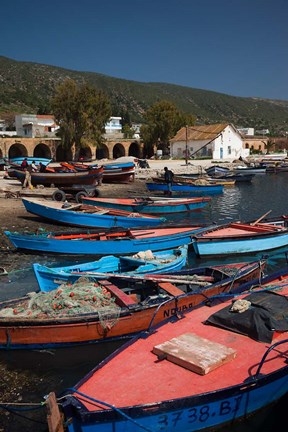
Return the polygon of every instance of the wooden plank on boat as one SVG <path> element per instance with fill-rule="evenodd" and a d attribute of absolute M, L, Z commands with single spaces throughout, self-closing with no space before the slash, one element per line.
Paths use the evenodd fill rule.
<path fill-rule="evenodd" d="M 136 304 L 135 297 L 131 297 L 115 285 L 110 282 L 107 280 L 101 280 L 101 285 L 105 287 L 108 291 L 116 297 L 117 301 L 116 300 L 117 305 L 123 307 Z"/>
<path fill-rule="evenodd" d="M 64 432 L 64 428 L 63 423 L 64 418 L 63 414 L 60 413 L 55 394 L 56 393 L 52 392 L 51 393 L 50 392 L 46 401 L 47 413 L 47 418 L 48 428 L 49 432 Z"/>
<path fill-rule="evenodd" d="M 183 295 L 184 293 L 183 291 L 171 283 L 167 282 L 159 282 L 159 287 L 166 291 L 168 293 L 174 296 L 176 296 Z"/>
<path fill-rule="evenodd" d="M 161 359 L 167 359 L 167 360 L 201 375 L 205 375 L 213 370 L 230 361 L 236 357 L 236 352 L 235 350 L 218 343 L 206 339 L 192 333 L 186 333 L 153 347 L 153 353 L 157 355 Z"/>

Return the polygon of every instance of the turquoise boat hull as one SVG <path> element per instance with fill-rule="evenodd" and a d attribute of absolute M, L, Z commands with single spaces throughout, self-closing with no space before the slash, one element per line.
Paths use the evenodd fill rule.
<path fill-rule="evenodd" d="M 201 186 L 173 183 L 171 189 L 172 193 L 183 194 L 188 194 L 192 196 L 207 196 L 211 195 L 222 194 L 224 186 L 222 185 L 205 185 Z M 152 192 L 159 191 L 168 192 L 168 185 L 164 183 L 160 183 L 146 182 L 146 186 L 148 190 Z"/>
<path fill-rule="evenodd" d="M 171 230 L 164 228 L 153 228 L 146 230 L 129 230 L 130 234 L 125 237 L 117 239 L 95 240 L 89 238 L 90 232 L 84 231 L 85 236 L 81 238 L 80 236 L 74 239 L 62 237 L 52 233 L 22 233 L 6 231 L 4 233 L 16 249 L 21 249 L 49 253 L 75 254 L 110 255 L 112 250 L 115 255 L 131 254 L 147 250 L 156 251 L 178 247 L 192 242 L 192 236 L 196 233 L 206 228 L 198 228 Z M 150 233 L 148 238 L 146 233 Z"/>
<path fill-rule="evenodd" d="M 146 217 L 142 215 L 132 217 L 128 215 L 119 215 L 101 214 L 101 210 L 98 214 L 95 208 L 95 213 L 73 211 L 73 205 L 69 211 L 69 208 L 61 208 L 64 203 L 53 203 L 50 205 L 49 201 L 42 201 L 22 198 L 22 201 L 25 207 L 28 212 L 49 220 L 59 223 L 73 226 L 109 228 L 117 227 L 130 228 L 136 228 L 146 226 L 157 226 L 163 223 L 166 219 L 162 217 Z M 59 208 L 53 207 L 52 204 L 55 206 L 59 206 Z"/>
<path fill-rule="evenodd" d="M 118 202 L 107 199 L 107 202 L 103 199 L 85 197 L 82 199 L 82 203 L 91 205 L 117 209 L 148 214 L 163 214 L 186 213 L 192 211 L 201 209 L 207 205 L 210 201 L 210 198 L 206 197 L 195 198 L 194 202 L 192 198 L 188 198 L 187 202 L 182 201 L 176 202 L 171 203 L 171 201 L 166 204 L 162 202 L 160 205 L 161 198 L 159 198 L 159 202 L 147 199 L 146 201 L 144 197 L 144 199 L 140 201 L 129 204 Z"/>
<path fill-rule="evenodd" d="M 59 267 L 50 268 L 36 263 L 33 264 L 33 269 L 41 291 L 50 291 L 57 288 L 60 284 L 64 284 L 68 282 L 72 284 L 89 272 L 89 276 L 98 279 L 105 278 L 105 273 L 115 274 L 122 273 L 133 276 L 142 275 L 146 273 L 152 274 L 159 273 L 172 273 L 184 267 L 187 261 L 188 245 L 184 245 L 176 249 L 171 249 L 153 253 L 154 258 L 152 259 L 145 258 L 145 251 L 143 257 L 125 256 L 117 257 L 113 255 L 103 257 L 99 260 L 85 263 Z"/>

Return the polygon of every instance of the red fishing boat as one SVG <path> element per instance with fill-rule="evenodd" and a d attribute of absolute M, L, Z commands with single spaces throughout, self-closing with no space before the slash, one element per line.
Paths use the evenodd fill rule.
<path fill-rule="evenodd" d="M 164 275 L 155 278 L 151 275 L 143 275 L 139 278 L 129 276 L 121 277 L 113 275 L 104 275 L 105 279 L 96 281 L 87 277 L 78 279 L 74 284 L 63 284 L 56 289 L 48 292 L 31 293 L 19 299 L 8 300 L 0 303 L 0 349 L 34 349 L 66 346 L 87 343 L 93 343 L 126 338 L 148 329 L 152 323 L 157 323 L 174 314 L 178 309 L 184 311 L 192 308 L 211 296 L 226 292 L 232 292 L 241 283 L 255 277 L 261 277 L 265 261 L 247 263 L 238 263 L 222 266 L 218 266 L 200 270 L 197 277 L 197 270 L 178 279 L 173 275 Z"/>

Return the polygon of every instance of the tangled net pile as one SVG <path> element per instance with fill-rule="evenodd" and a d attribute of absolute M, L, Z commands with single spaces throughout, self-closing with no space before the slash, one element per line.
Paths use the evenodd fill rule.
<path fill-rule="evenodd" d="M 13 308 L 5 308 L 0 311 L 0 317 L 38 318 L 44 318 L 72 316 L 83 314 L 95 313 L 98 312 L 100 321 L 103 327 L 107 327 L 106 322 L 110 321 L 110 326 L 118 320 L 120 312 L 120 308 L 115 303 L 115 299 L 111 297 L 110 292 L 104 287 L 95 282 L 84 277 L 80 277 L 73 285 L 69 284 L 62 284 L 57 289 L 47 292 L 29 293 L 28 296 L 30 298 L 23 301 Z"/>

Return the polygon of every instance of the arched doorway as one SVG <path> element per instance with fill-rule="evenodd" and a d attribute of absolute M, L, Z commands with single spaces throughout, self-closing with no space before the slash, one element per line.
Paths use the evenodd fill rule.
<path fill-rule="evenodd" d="M 63 145 L 59 145 L 56 150 L 56 161 L 72 161 L 73 158 L 71 149 L 65 149 L 61 146 Z"/>
<path fill-rule="evenodd" d="M 102 159 L 109 159 L 109 152 L 108 148 L 104 143 L 102 146 L 98 148 L 97 146 L 96 151 L 96 158 L 97 160 Z"/>
<path fill-rule="evenodd" d="M 125 149 L 123 145 L 119 143 L 117 143 L 113 148 L 113 159 L 117 159 L 117 158 L 125 156 Z"/>
<path fill-rule="evenodd" d="M 90 147 L 88 146 L 80 149 L 79 156 L 79 160 L 82 161 L 91 161 L 92 159 L 92 152 Z"/>
<path fill-rule="evenodd" d="M 139 144 L 136 142 L 132 142 L 129 148 L 128 156 L 133 156 L 137 158 L 140 158 L 141 156 L 141 150 Z"/>
<path fill-rule="evenodd" d="M 23 144 L 19 143 L 14 143 L 9 149 L 8 154 L 8 158 L 10 159 L 18 157 L 28 157 L 28 153 L 26 148 Z"/>
<path fill-rule="evenodd" d="M 44 158 L 51 159 L 51 153 L 50 149 L 46 144 L 40 143 L 35 147 L 33 154 L 34 152 L 33 156 L 36 158 Z"/>

